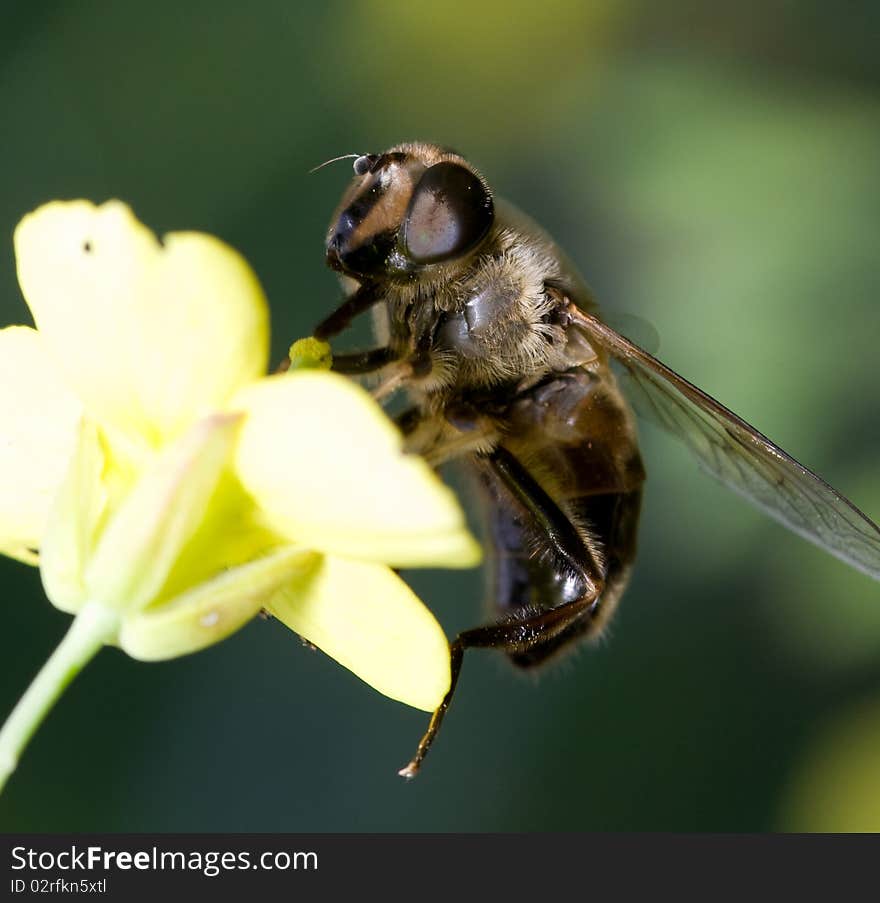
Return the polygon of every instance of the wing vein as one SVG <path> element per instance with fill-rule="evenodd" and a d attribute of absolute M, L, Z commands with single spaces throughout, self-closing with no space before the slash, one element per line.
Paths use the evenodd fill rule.
<path fill-rule="evenodd" d="M 880 528 L 850 501 L 728 409 L 591 314 L 570 305 L 573 320 L 590 341 L 603 350 L 622 368 L 635 409 L 684 442 L 703 469 L 790 529 L 868 575 L 880 581 Z"/>

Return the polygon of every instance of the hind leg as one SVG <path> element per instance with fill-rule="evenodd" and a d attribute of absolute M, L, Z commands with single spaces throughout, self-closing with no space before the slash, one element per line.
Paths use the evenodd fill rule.
<path fill-rule="evenodd" d="M 604 579 L 601 560 L 583 535 L 509 451 L 500 447 L 480 460 L 490 477 L 504 487 L 518 519 L 543 539 L 549 559 L 546 565 L 552 572 L 556 586 L 555 603 L 539 612 L 530 606 L 511 611 L 506 621 L 463 631 L 450 646 L 452 680 L 448 693 L 434 714 L 413 758 L 399 773 L 408 779 L 415 776 L 437 734 L 454 695 L 465 650 L 469 648 L 497 648 L 511 655 L 525 654 L 542 648 L 578 625 L 577 635 L 582 636 L 593 621 L 599 622 Z"/>

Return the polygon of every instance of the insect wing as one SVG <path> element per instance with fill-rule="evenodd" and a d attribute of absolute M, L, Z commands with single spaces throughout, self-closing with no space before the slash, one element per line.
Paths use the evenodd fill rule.
<path fill-rule="evenodd" d="M 793 531 L 861 571 L 880 581 L 880 528 L 845 497 L 724 406 L 595 317 L 571 305 L 574 324 L 585 333 L 591 343 L 605 350 L 624 370 L 624 386 L 638 413 L 656 422 L 685 443 L 702 468 Z"/>

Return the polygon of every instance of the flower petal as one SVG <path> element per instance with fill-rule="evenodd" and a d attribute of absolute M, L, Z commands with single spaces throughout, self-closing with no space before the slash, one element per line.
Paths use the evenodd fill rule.
<path fill-rule="evenodd" d="M 290 583 L 267 606 L 276 617 L 383 694 L 425 711 L 434 711 L 450 688 L 450 657 L 447 639 L 436 619 L 406 584 L 390 569 L 381 565 L 327 556 L 314 571 Z"/>
<path fill-rule="evenodd" d="M 216 414 L 199 421 L 180 439 L 162 451 L 114 513 L 98 542 L 85 572 L 85 587 L 89 600 L 130 613 L 143 608 L 155 599 L 185 547 L 201 524 L 229 459 L 241 417 Z"/>
<path fill-rule="evenodd" d="M 65 387 L 54 368 L 39 334 L 29 327 L 10 327 L 0 330 L 0 478 L 0 552 L 33 563 L 37 561 L 33 549 L 39 547 L 51 503 L 63 479 L 75 446 L 81 405 Z"/>
<path fill-rule="evenodd" d="M 253 494 L 272 525 L 293 541 L 333 554 L 403 566 L 431 566 L 469 567 L 479 562 L 480 548 L 467 529 L 464 516 L 454 494 L 444 485 L 421 457 L 402 453 L 402 438 L 387 416 L 363 389 L 338 374 L 305 370 L 266 379 L 243 390 L 232 400 L 232 408 L 248 413 L 237 445 L 236 470 L 246 489 Z"/>
<path fill-rule="evenodd" d="M 265 299 L 254 273 L 237 253 L 213 237 L 194 233 L 169 234 L 162 243 L 117 200 L 98 207 L 86 201 L 53 202 L 24 217 L 15 232 L 15 245 L 20 285 L 39 329 L 74 392 L 80 397 L 89 413 L 103 423 L 142 435 L 153 445 L 179 434 L 196 416 L 221 406 L 238 387 L 264 374 L 268 357 L 268 319 Z"/>
<path fill-rule="evenodd" d="M 47 597 L 59 609 L 73 613 L 77 612 L 88 599 L 84 579 L 86 564 L 95 546 L 110 495 L 104 478 L 106 461 L 103 445 L 95 425 L 89 421 L 81 421 L 77 444 L 66 475 L 50 510 L 41 546 L 40 560 L 42 581 Z"/>
<path fill-rule="evenodd" d="M 310 572 L 321 559 L 319 553 L 288 546 L 267 556 L 224 572 L 169 601 L 146 609 L 124 619 L 119 638 L 120 647 L 134 658 L 142 660 L 161 660 L 190 653 L 218 642 L 237 630 L 253 617 L 278 589 L 298 574 Z"/>
<path fill-rule="evenodd" d="M 183 547 L 159 594 L 149 605 L 152 609 L 167 603 L 193 587 L 214 579 L 218 574 L 258 560 L 290 543 L 266 526 L 252 498 L 243 488 L 228 467 L 221 475 L 198 529 Z"/>

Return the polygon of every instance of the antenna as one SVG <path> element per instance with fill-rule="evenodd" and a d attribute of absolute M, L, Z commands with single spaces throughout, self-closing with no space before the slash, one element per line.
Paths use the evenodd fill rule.
<path fill-rule="evenodd" d="M 339 156 L 328 160 L 308 171 L 310 175 L 331 164 L 346 159 L 355 159 L 361 156 L 360 154 L 353 153 Z"/>

